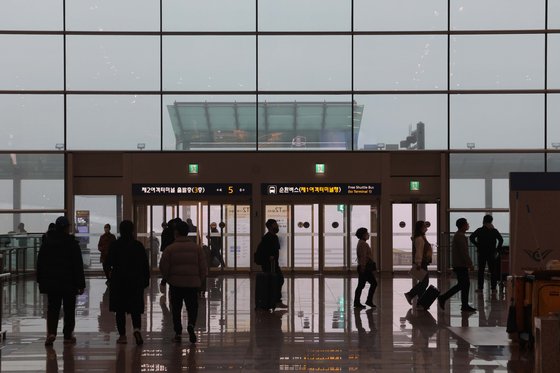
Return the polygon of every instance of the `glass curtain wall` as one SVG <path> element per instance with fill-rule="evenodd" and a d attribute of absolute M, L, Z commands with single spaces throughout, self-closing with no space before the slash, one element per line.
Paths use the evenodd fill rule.
<path fill-rule="evenodd" d="M 259 150 L 303 151 L 308 150 L 442 150 L 451 153 L 450 205 L 452 218 L 473 208 L 506 213 L 509 206 L 493 207 L 496 194 L 503 189 L 504 176 L 488 178 L 484 167 L 465 177 L 458 159 L 483 159 L 491 165 L 498 151 L 535 160 L 528 169 L 559 171 L 560 127 L 559 101 L 560 77 L 560 7 L 558 0 L 425 0 L 281 0 L 179 0 L 111 1 L 24 0 L 0 2 L 0 96 L 1 152 L 23 156 L 22 151 L 61 152 L 68 150 Z M 456 182 L 473 183 L 479 202 L 466 205 Z M 488 194 L 492 188 L 498 188 L 489 203 Z M 15 219 L 2 215 L 0 219 L 11 222 Z"/>

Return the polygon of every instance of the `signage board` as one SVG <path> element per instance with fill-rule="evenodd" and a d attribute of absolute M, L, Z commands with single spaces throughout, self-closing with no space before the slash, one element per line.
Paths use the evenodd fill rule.
<path fill-rule="evenodd" d="M 252 191 L 251 184 L 215 184 L 200 183 L 196 184 L 132 184 L 132 194 L 135 196 L 147 196 L 151 195 L 158 196 L 163 196 L 167 195 L 172 196 L 209 196 L 232 195 L 243 195 L 250 196 Z"/>
<path fill-rule="evenodd" d="M 265 195 L 365 195 L 381 195 L 381 184 L 377 183 L 351 183 L 343 184 L 339 183 L 323 184 L 308 184 L 304 183 L 300 184 L 291 184 L 278 183 L 274 184 L 262 184 L 262 194 Z"/>

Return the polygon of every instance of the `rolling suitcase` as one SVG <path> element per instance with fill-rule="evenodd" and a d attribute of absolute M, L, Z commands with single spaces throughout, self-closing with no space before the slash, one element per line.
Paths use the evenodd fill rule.
<path fill-rule="evenodd" d="M 255 297 L 255 309 L 270 310 L 270 309 L 274 310 L 278 299 L 278 290 L 279 292 L 278 283 L 278 277 L 275 273 L 265 272 L 261 272 L 256 274 Z"/>
<path fill-rule="evenodd" d="M 440 292 L 437 288 L 432 285 L 430 285 L 426 290 L 422 296 L 418 299 L 417 304 L 417 305 L 421 306 L 425 309 L 423 310 L 428 310 L 430 307 L 440 294 Z"/>

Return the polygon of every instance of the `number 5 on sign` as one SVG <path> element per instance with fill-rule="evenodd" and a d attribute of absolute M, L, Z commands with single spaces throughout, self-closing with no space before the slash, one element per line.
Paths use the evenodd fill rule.
<path fill-rule="evenodd" d="M 233 194 L 234 192 L 234 190 L 232 186 L 228 186 L 228 194 Z"/>

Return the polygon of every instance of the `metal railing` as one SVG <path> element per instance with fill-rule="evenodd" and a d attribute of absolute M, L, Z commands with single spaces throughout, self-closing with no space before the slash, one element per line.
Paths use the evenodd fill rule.
<path fill-rule="evenodd" d="M 23 275 L 33 273 L 35 272 L 38 252 L 42 241 L 43 233 L 31 233 L 27 234 L 6 234 L 0 235 L 0 254 L 2 254 L 2 263 L 0 268 L 0 272 L 8 272 L 14 275 Z"/>

